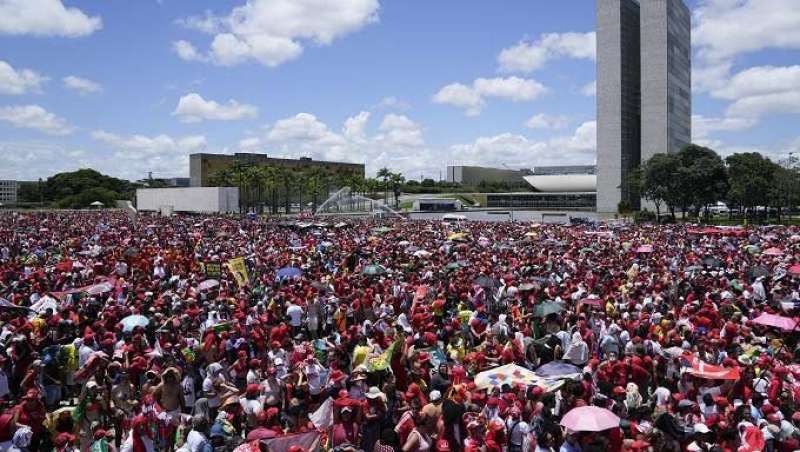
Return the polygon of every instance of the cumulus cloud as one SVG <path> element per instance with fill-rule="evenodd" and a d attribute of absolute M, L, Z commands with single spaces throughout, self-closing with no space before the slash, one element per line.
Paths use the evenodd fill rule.
<path fill-rule="evenodd" d="M 219 65 L 229 66 L 251 61 L 270 67 L 276 66 L 298 57 L 309 43 L 320 45 L 328 45 L 338 38 L 359 30 L 368 24 L 378 20 L 379 0 L 247 0 L 246 4 L 233 8 L 228 15 L 220 16 L 207 12 L 202 16 L 179 19 L 180 24 L 190 29 L 213 35 L 208 52 L 202 53 L 187 41 L 179 41 L 173 44 L 174 49 L 183 60 L 206 61 Z"/>
<path fill-rule="evenodd" d="M 474 116 L 479 115 L 486 102 L 486 98 L 496 98 L 508 100 L 515 102 L 534 101 L 549 90 L 536 80 L 516 77 L 507 78 L 478 78 L 469 86 L 459 83 L 452 83 L 441 88 L 433 97 L 434 103 L 446 104 L 464 109 L 467 116 Z"/>
<path fill-rule="evenodd" d="M 535 115 L 526 121 L 525 126 L 532 129 L 561 129 L 566 128 L 569 124 L 569 118 L 563 115 L 550 115 L 541 113 Z"/>
<path fill-rule="evenodd" d="M 692 39 L 696 54 L 693 64 L 693 88 L 702 92 L 723 89 L 726 84 L 735 60 L 738 56 L 770 48 L 781 49 L 800 49 L 800 11 L 795 0 L 703 0 L 693 13 L 693 22 Z"/>
<path fill-rule="evenodd" d="M 25 128 L 37 130 L 46 134 L 53 135 L 68 135 L 74 131 L 64 118 L 59 117 L 38 105 L 20 105 L 18 106 L 12 106 L 0 107 L 0 120 L 8 123 L 17 128 Z"/>
<path fill-rule="evenodd" d="M 89 16 L 79 9 L 74 7 L 65 7 L 61 0 L 1 0 L 0 5 L 0 34 L 15 35 L 74 37 L 87 36 L 102 28 L 102 19 L 98 16 Z"/>
<path fill-rule="evenodd" d="M 550 61 L 559 58 L 570 58 L 596 60 L 596 32 L 580 33 L 570 32 L 568 33 L 555 33 L 543 34 L 539 40 L 533 42 L 527 41 L 520 41 L 516 45 L 502 50 L 497 58 L 500 70 L 504 72 L 516 72 L 529 73 L 542 68 Z"/>
<path fill-rule="evenodd" d="M 30 93 L 40 93 L 42 84 L 48 80 L 48 78 L 30 69 L 15 69 L 7 62 L 0 60 L 0 94 L 15 95 L 20 95 Z"/>
<path fill-rule="evenodd" d="M 218 120 L 227 121 L 256 118 L 258 112 L 257 107 L 247 104 L 242 104 L 232 99 L 225 104 L 221 104 L 212 100 L 207 100 L 197 93 L 190 93 L 180 98 L 177 106 L 172 114 L 178 117 L 182 122 L 191 123 L 200 122 L 204 120 Z"/>
<path fill-rule="evenodd" d="M 173 51 L 177 54 L 180 59 L 187 61 L 193 61 L 206 62 L 210 59 L 205 55 L 201 54 L 191 43 L 185 40 L 180 40 L 172 43 L 172 47 Z"/>
<path fill-rule="evenodd" d="M 152 137 L 139 134 L 124 136 L 101 130 L 97 130 L 90 133 L 93 139 L 110 146 L 118 151 L 117 156 L 119 157 L 135 159 L 141 156 L 150 156 L 162 153 L 186 153 L 197 152 L 206 148 L 207 144 L 206 138 L 201 135 L 193 135 L 177 138 L 162 134 Z"/>
<path fill-rule="evenodd" d="M 706 117 L 702 115 L 692 115 L 692 141 L 706 139 L 715 132 L 724 131 L 735 131 L 744 130 L 753 127 L 757 121 L 747 118 L 723 117 L 724 118 Z"/>
<path fill-rule="evenodd" d="M 532 140 L 522 135 L 509 133 L 505 133 L 492 136 L 480 137 L 469 143 L 450 146 L 449 153 L 453 158 L 463 164 L 496 166 L 507 165 L 511 167 L 529 167 L 538 165 L 559 164 L 586 164 L 594 161 L 596 152 L 596 121 L 583 122 L 570 136 L 563 136 L 541 141 Z"/>
<path fill-rule="evenodd" d="M 66 88 L 79 92 L 81 94 L 87 94 L 102 92 L 102 87 L 99 83 L 80 77 L 70 75 L 63 78 L 62 80 Z"/>

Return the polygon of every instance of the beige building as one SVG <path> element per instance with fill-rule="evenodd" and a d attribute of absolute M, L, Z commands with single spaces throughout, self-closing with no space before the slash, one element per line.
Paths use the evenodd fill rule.
<path fill-rule="evenodd" d="M 365 173 L 365 164 L 354 163 L 321 161 L 315 161 L 308 157 L 303 157 L 296 159 L 274 158 L 265 154 L 249 153 L 219 154 L 198 153 L 190 155 L 190 186 L 195 187 L 211 186 L 209 180 L 213 174 L 232 165 L 238 161 L 251 165 L 282 168 L 292 168 L 303 169 L 317 167 L 325 169 L 333 173 L 348 174 L 364 177 Z"/>

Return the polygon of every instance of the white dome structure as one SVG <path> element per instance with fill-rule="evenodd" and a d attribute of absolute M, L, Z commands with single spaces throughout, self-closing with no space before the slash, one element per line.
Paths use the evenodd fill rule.
<path fill-rule="evenodd" d="M 593 174 L 559 174 L 557 175 L 535 175 L 525 176 L 524 180 L 538 191 L 543 192 L 549 192 L 568 193 L 577 192 L 584 193 L 597 191 L 597 176 Z"/>

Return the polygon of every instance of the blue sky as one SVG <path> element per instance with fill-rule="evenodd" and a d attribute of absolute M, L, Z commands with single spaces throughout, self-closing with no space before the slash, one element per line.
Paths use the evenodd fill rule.
<path fill-rule="evenodd" d="M 428 1 L 344 0 L 138 0 L 134 2 L 73 0 L 0 0 L 0 178 L 33 179 L 85 166 L 128 179 L 144 178 L 149 170 L 162 177 L 187 175 L 190 152 L 259 152 L 292 157 L 309 156 L 367 163 L 368 173 L 386 165 L 411 177 L 436 176 L 448 163 L 520 166 L 595 162 L 595 100 L 590 89 L 595 77 L 594 46 L 594 2 L 585 0 Z M 795 0 L 696 0 L 689 3 L 693 10 L 694 140 L 724 153 L 758 150 L 778 159 L 800 149 L 800 65 L 800 11 Z"/>

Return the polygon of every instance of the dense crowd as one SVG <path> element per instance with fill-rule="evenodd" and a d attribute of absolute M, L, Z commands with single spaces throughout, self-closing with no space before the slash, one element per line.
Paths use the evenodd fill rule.
<path fill-rule="evenodd" d="M 795 316 L 800 297 L 800 230 L 796 227 L 715 228 L 600 223 L 571 226 L 508 222 L 460 222 L 346 219 L 311 219 L 307 222 L 209 216 L 137 217 L 107 211 L 87 213 L 4 213 L 0 223 L 0 451 L 302 451 L 328 449 L 373 452 L 483 451 L 487 452 L 604 451 L 792 451 L 800 449 L 800 363 Z"/>

